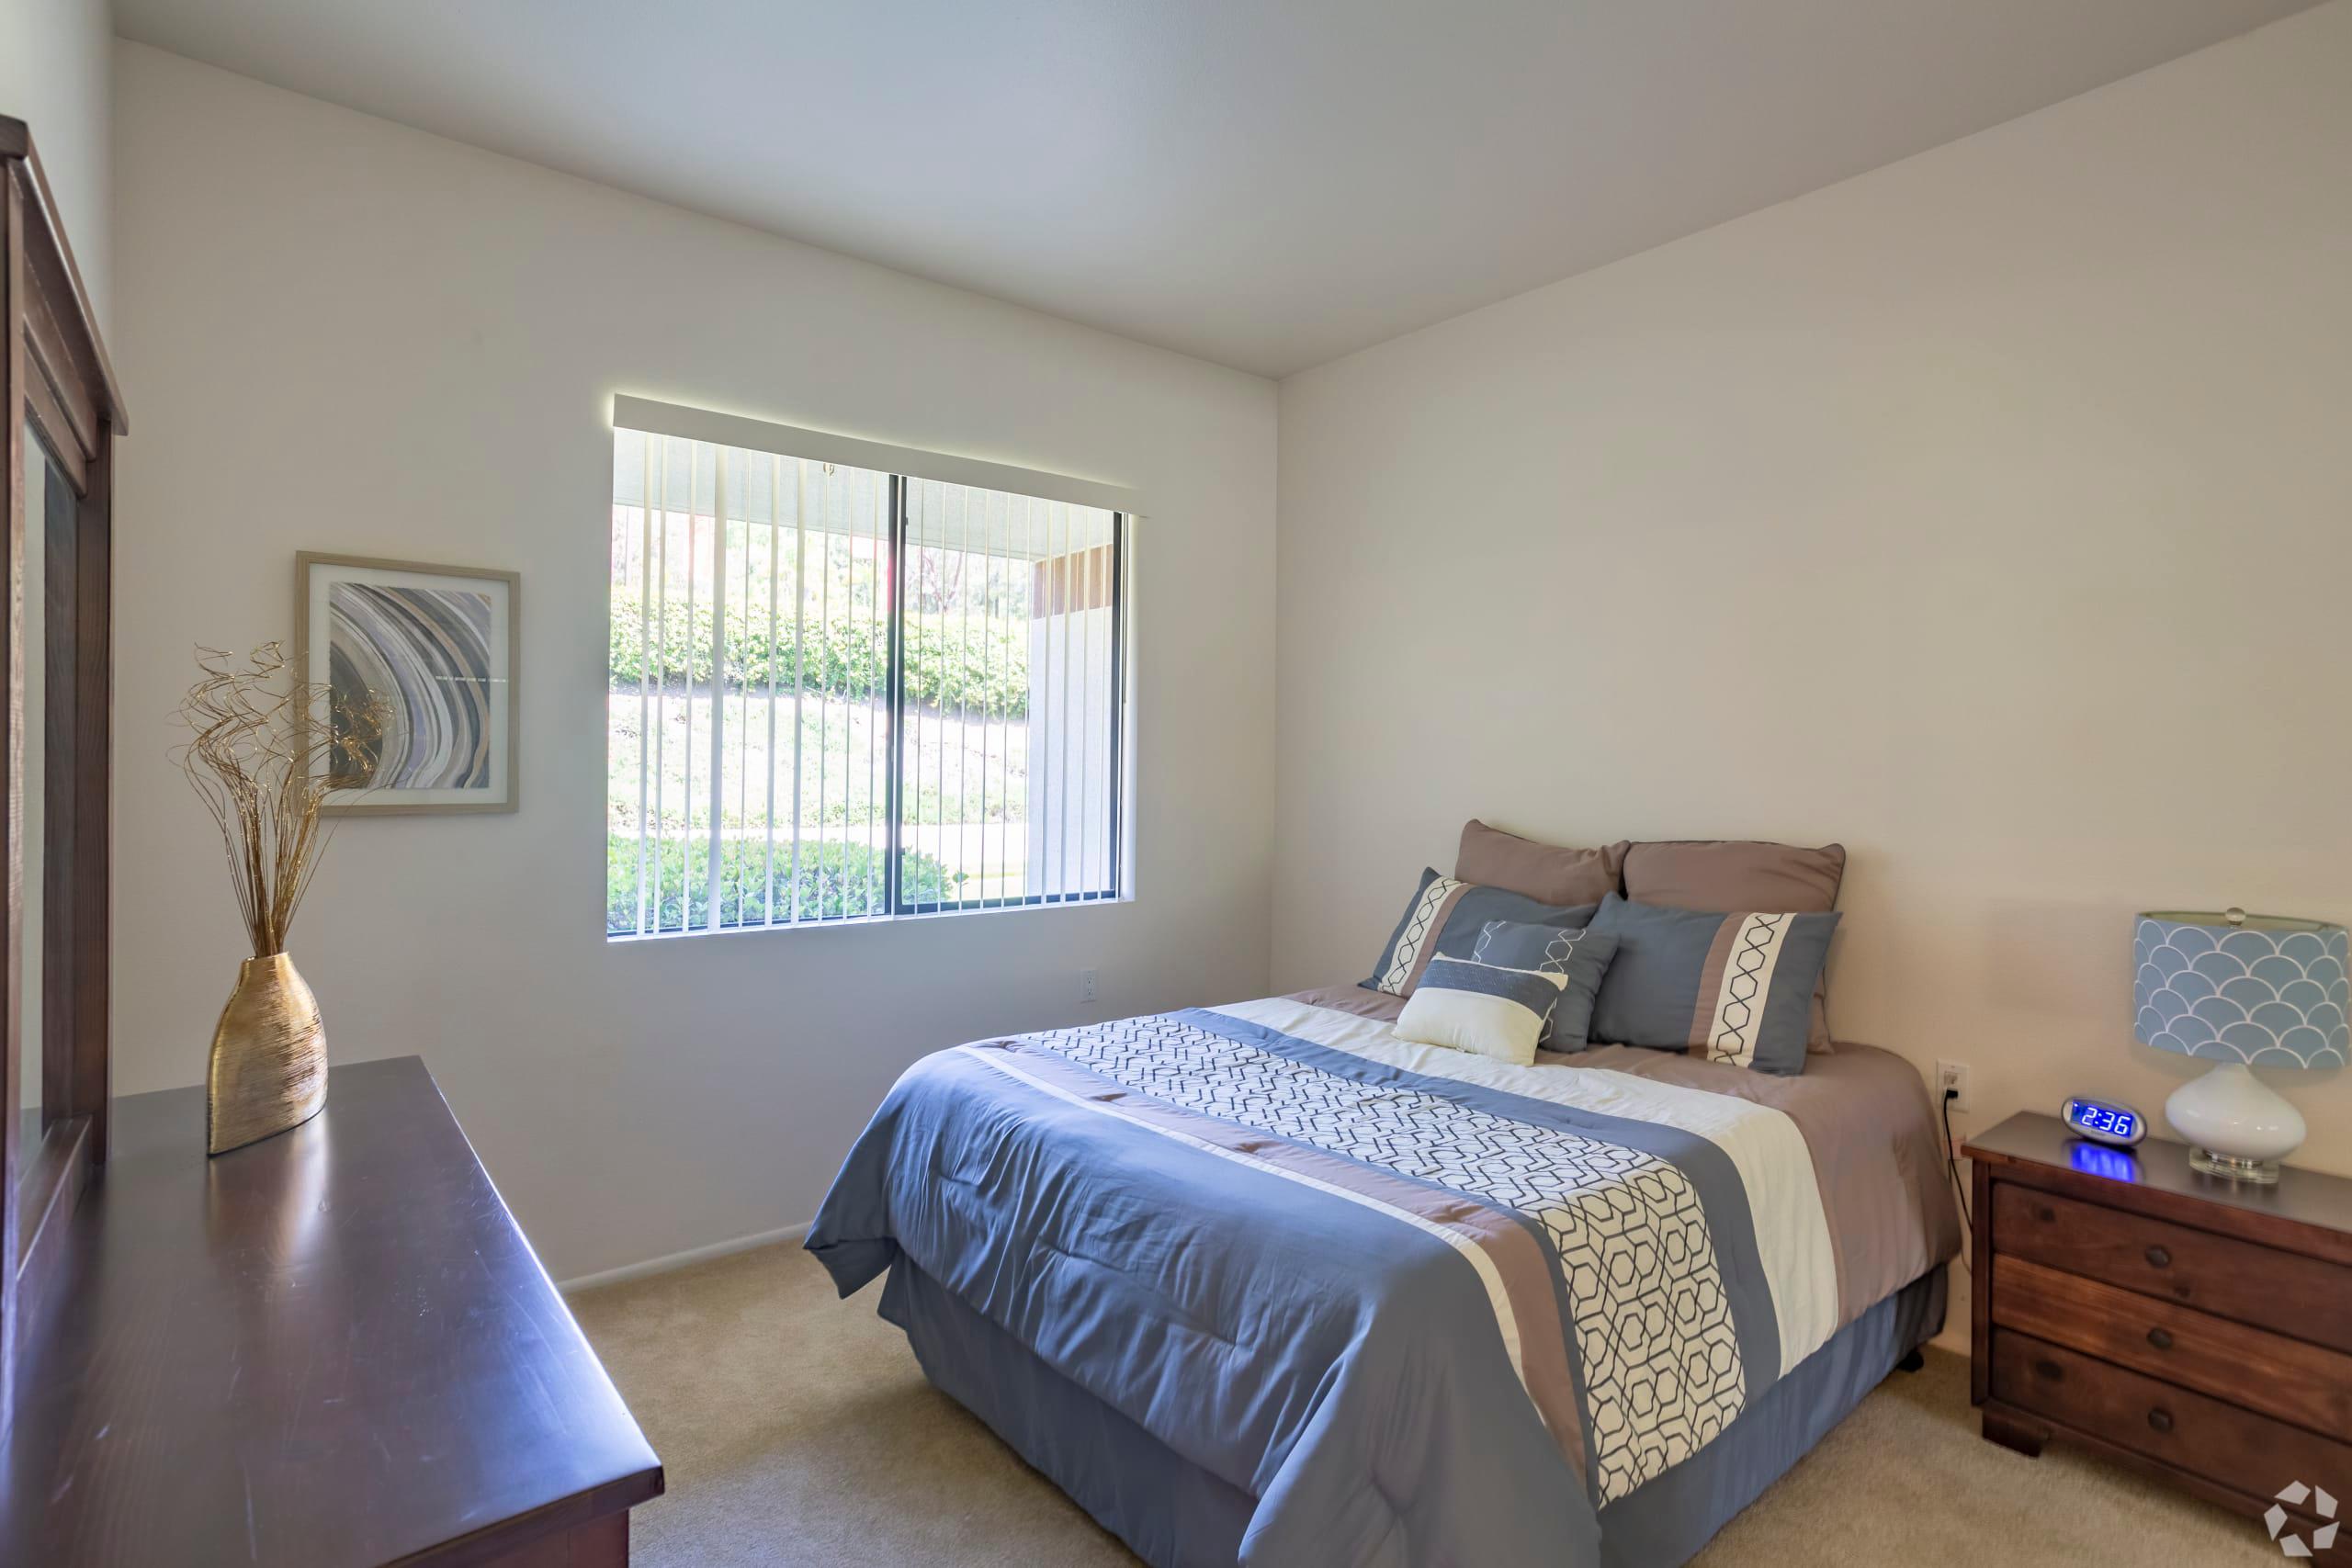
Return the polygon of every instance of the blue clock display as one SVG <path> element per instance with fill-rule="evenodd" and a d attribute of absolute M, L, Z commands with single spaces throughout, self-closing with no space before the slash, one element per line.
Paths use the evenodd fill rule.
<path fill-rule="evenodd" d="M 2144 1119 L 2129 1107 L 2082 1098 L 2071 1098 L 2063 1106 L 2062 1118 L 2079 1136 L 2120 1147 L 2133 1147 L 2144 1138 L 2147 1130 Z"/>

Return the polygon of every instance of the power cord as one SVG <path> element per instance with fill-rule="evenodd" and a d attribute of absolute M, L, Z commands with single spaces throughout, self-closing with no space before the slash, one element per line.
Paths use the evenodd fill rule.
<path fill-rule="evenodd" d="M 1967 1193 L 1958 1170 L 1956 1148 L 1950 1119 L 1951 1103 L 1958 1098 L 1958 1089 L 1948 1088 L 1943 1090 L 1940 1106 L 1949 1175 L 1969 1231 L 1973 1234 L 1973 1224 Z"/>

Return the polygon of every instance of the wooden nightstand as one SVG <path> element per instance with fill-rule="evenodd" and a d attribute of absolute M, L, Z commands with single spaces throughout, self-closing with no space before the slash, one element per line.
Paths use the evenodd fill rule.
<path fill-rule="evenodd" d="M 1973 1392 L 1985 1438 L 2033 1457 L 2053 1437 L 2152 1472 L 2211 1500 L 2258 1518 L 2291 1482 L 2325 1489 L 2352 1516 L 2352 1180 L 2289 1168 L 2276 1187 L 2236 1186 L 2191 1170 L 2185 1145 L 2152 1140 L 2127 1153 L 2077 1140 L 2056 1117 L 2021 1113 L 1967 1144 L 1973 1164 Z M 2317 1558 L 2352 1562 L 2352 1517 L 2339 1543 Z M 2316 1523 L 2304 1505 L 2304 1540 Z"/>

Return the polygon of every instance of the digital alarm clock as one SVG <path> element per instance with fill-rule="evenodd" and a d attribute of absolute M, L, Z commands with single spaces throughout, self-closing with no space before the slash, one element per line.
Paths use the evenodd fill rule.
<path fill-rule="evenodd" d="M 2133 1147 L 2145 1137 L 2148 1126 L 2143 1117 L 2128 1106 L 2077 1097 L 2065 1100 L 2060 1115 L 2071 1130 L 2081 1137 L 2120 1147 Z"/>

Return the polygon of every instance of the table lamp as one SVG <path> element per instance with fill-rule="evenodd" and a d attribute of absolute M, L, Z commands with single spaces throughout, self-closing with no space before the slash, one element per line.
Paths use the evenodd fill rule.
<path fill-rule="evenodd" d="M 2303 1119 L 2285 1099 L 2254 1077 L 2249 1066 L 2309 1068 L 2344 1066 L 2352 1056 L 2352 1030 L 2347 1030 L 2347 934 L 2345 927 L 2322 921 L 2254 915 L 2235 908 L 2221 913 L 2159 911 L 2138 915 L 2134 941 L 2135 1035 L 2141 1043 L 2220 1065 L 2175 1090 L 2166 1102 L 2166 1119 L 2191 1144 L 2190 1163 L 2199 1170 L 2241 1181 L 2270 1184 L 2278 1180 L 2279 1160 L 2299 1147 L 2306 1134 Z"/>

